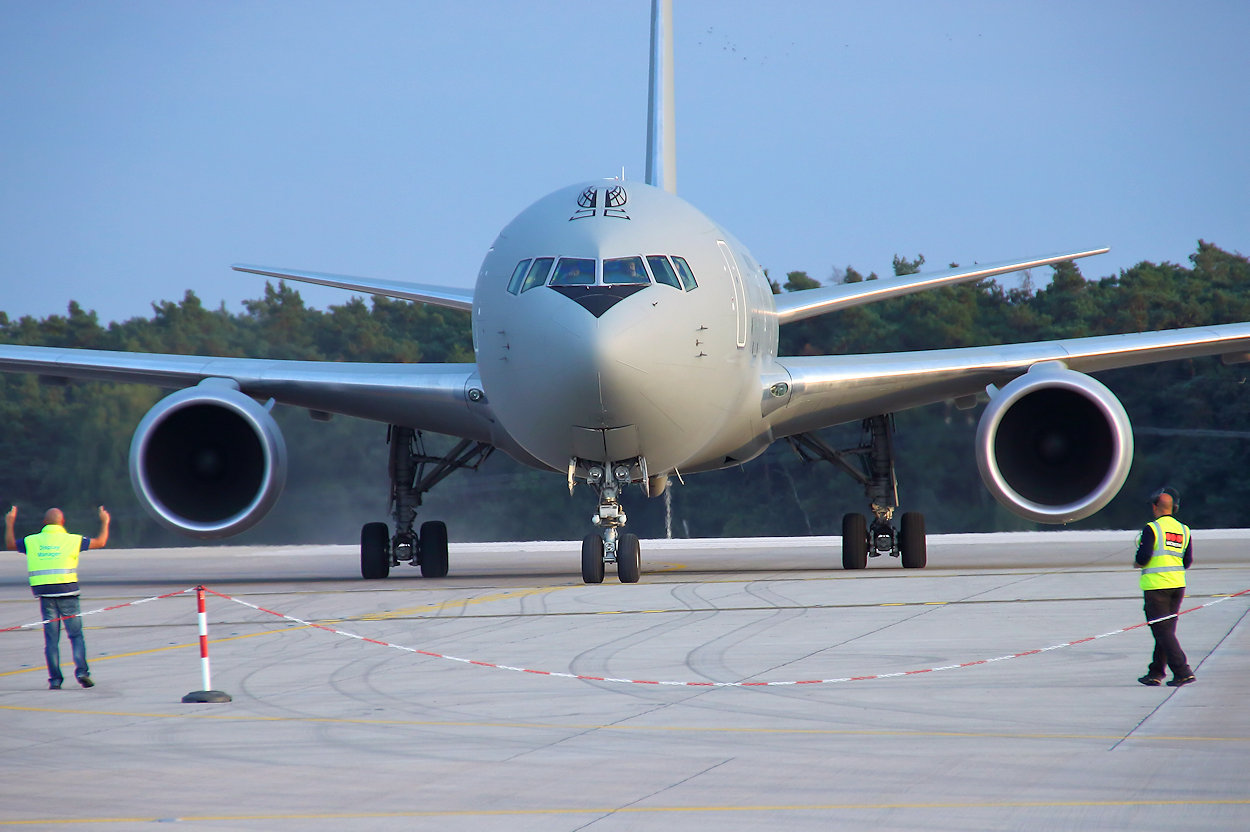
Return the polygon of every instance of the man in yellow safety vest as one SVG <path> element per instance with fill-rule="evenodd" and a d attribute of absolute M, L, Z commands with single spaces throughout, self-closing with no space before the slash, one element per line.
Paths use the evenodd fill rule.
<path fill-rule="evenodd" d="M 14 505 L 5 516 L 5 549 L 26 553 L 29 579 L 33 594 L 40 599 L 44 623 L 45 655 L 49 676 L 49 689 L 61 689 L 63 677 L 60 667 L 59 640 L 62 620 L 71 644 L 77 682 L 86 689 L 93 686 L 86 657 L 85 641 L 82 634 L 77 569 L 80 551 L 100 548 L 107 544 L 110 516 L 103 506 L 98 507 L 100 530 L 96 537 L 88 538 L 68 533 L 64 527 L 64 514 L 59 508 L 49 508 L 44 517 L 44 526 L 39 533 L 17 540 L 13 532 L 18 508 Z"/>
<path fill-rule="evenodd" d="M 1169 668 L 1173 677 L 1166 685 L 1176 687 L 1194 682 L 1196 678 L 1192 672 L 1176 635 L 1178 617 L 1186 586 L 1185 573 L 1192 563 L 1192 543 L 1190 529 L 1172 516 L 1179 504 L 1179 496 L 1172 488 L 1162 488 L 1150 497 L 1154 520 L 1144 527 L 1139 538 L 1135 562 L 1141 571 L 1140 586 L 1144 595 L 1144 611 L 1155 640 L 1153 656 L 1146 675 L 1137 680 L 1145 686 L 1159 686 Z"/>

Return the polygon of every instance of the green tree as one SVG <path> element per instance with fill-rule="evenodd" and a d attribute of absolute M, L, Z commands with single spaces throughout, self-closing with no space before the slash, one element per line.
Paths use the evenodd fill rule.
<path fill-rule="evenodd" d="M 821 286 L 820 282 L 808 276 L 807 272 L 801 271 L 793 271 L 787 273 L 787 280 L 784 285 L 784 289 L 789 292 L 817 288 Z"/>
<path fill-rule="evenodd" d="M 919 254 L 916 260 L 909 260 L 899 255 L 893 256 L 892 266 L 895 276 L 901 276 L 919 273 L 925 261 L 924 254 Z"/>

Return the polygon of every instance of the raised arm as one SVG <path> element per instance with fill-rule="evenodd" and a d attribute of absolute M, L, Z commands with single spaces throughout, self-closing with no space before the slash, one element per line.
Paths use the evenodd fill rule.
<path fill-rule="evenodd" d="M 97 549 L 102 548 L 106 545 L 109 534 L 110 514 L 103 506 L 99 506 L 98 511 L 100 522 L 100 529 L 97 535 L 90 540 L 88 549 Z"/>

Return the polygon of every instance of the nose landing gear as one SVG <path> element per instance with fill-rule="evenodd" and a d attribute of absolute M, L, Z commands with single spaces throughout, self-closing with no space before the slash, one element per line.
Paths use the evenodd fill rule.
<path fill-rule="evenodd" d="M 623 583 L 637 583 L 641 576 L 640 541 L 636 535 L 622 531 L 628 518 L 619 501 L 620 491 L 631 482 L 640 481 L 645 484 L 647 480 L 645 462 L 640 458 L 625 462 L 619 462 L 610 466 L 573 459 L 570 465 L 570 485 L 580 474 L 597 494 L 599 504 L 590 521 L 602 531 L 586 535 L 582 543 L 582 577 L 586 584 L 603 583 L 606 564 L 615 563 L 619 580 Z"/>

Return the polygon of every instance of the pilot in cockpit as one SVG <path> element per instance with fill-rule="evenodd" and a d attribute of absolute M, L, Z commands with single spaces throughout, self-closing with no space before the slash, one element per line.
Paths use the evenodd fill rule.
<path fill-rule="evenodd" d="M 640 257 L 629 257 L 606 260 L 604 262 L 604 284 L 629 284 L 650 283 L 649 278 L 641 267 Z"/>

